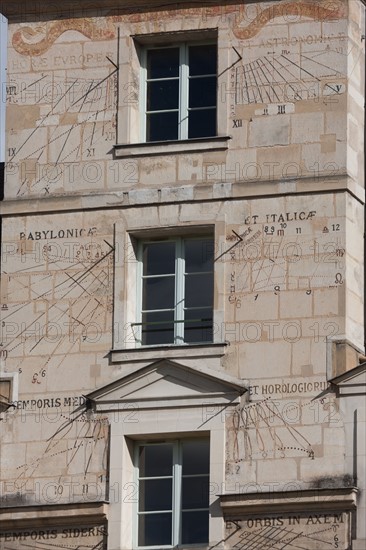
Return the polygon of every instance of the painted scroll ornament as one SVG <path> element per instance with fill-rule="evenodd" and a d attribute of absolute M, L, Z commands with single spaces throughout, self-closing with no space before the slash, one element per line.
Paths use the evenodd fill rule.
<path fill-rule="evenodd" d="M 103 25 L 97 24 L 93 18 L 73 19 L 53 22 L 46 26 L 33 28 L 28 26 L 19 28 L 13 35 L 12 43 L 15 50 L 22 55 L 39 56 L 46 52 L 62 34 L 68 31 L 76 31 L 93 41 L 109 40 L 116 38 L 116 24 L 123 22 L 136 23 L 146 21 L 152 14 L 143 12 L 130 14 L 110 16 L 103 18 Z M 304 17 L 319 21 L 328 20 L 336 20 L 346 16 L 340 3 L 329 4 L 329 2 L 322 5 L 318 2 L 280 2 L 263 10 L 258 16 L 245 27 L 241 27 L 238 19 L 234 19 L 233 32 L 236 37 L 242 40 L 246 40 L 254 37 L 272 20 L 279 17 L 293 16 Z M 192 8 L 186 9 L 158 12 L 159 20 L 183 16 L 185 11 L 192 13 Z M 240 6 L 232 6 L 233 10 L 237 11 Z M 219 16 L 221 6 L 217 6 Z"/>

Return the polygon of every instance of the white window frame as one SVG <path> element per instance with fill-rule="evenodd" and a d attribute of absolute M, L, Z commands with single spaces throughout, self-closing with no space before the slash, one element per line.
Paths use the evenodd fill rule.
<path fill-rule="evenodd" d="M 138 241 L 137 260 L 137 298 L 136 303 L 137 307 L 134 333 L 137 347 L 143 346 L 142 341 L 142 308 L 143 286 L 143 245 L 148 243 L 167 242 L 172 242 L 176 243 L 175 269 L 175 297 L 174 320 L 174 342 L 170 344 L 148 344 L 147 347 L 156 347 L 168 345 L 189 345 L 192 343 L 184 341 L 184 331 L 185 327 L 184 318 L 185 288 L 184 282 L 185 272 L 184 241 L 197 239 L 210 241 L 214 244 L 214 235 L 198 235 L 194 237 L 183 235 L 174 238 L 166 239 L 146 239 Z M 213 343 L 213 336 L 211 341 L 203 341 L 197 343 Z M 214 313 L 214 299 L 212 305 L 212 317 Z M 214 278 L 214 269 L 211 276 Z"/>
<path fill-rule="evenodd" d="M 5 364 L 3 369 L 2 364 L 3 359 L 0 359 L 0 380 L 6 382 L 10 382 L 10 397 L 9 404 L 11 404 L 17 401 L 18 399 L 18 391 L 19 385 L 18 376 L 19 376 L 18 372 L 10 373 L 5 371 Z"/>
<path fill-rule="evenodd" d="M 141 49 L 140 104 L 140 136 L 141 142 L 148 143 L 146 132 L 147 132 L 146 124 L 147 116 L 147 51 L 155 49 L 164 49 L 179 48 L 180 53 L 179 84 L 179 103 L 178 140 L 184 140 L 188 139 L 188 101 L 189 79 L 189 47 L 194 46 L 217 45 L 217 41 L 212 39 L 205 41 L 190 41 L 181 43 L 163 44 L 152 46 L 146 46 Z M 216 106 L 211 108 L 216 110 L 216 131 L 214 136 L 208 136 L 204 139 L 217 136 L 217 128 L 218 124 L 217 117 L 218 99 L 216 95 Z M 215 76 L 210 74 L 199 76 Z M 218 70 L 215 75 L 217 79 Z M 216 59 L 216 68 L 218 63 Z"/>
<path fill-rule="evenodd" d="M 138 492 L 139 482 L 138 450 L 142 446 L 164 444 L 173 444 L 173 461 L 172 488 L 173 492 L 172 513 L 172 545 L 138 546 L 138 526 L 139 504 L 137 499 L 135 503 L 134 509 L 133 548 L 137 550 L 153 550 L 165 548 L 170 549 L 182 545 L 181 518 L 182 481 L 183 477 L 182 470 L 183 466 L 182 455 L 182 442 L 197 441 L 206 440 L 209 444 L 209 438 L 194 438 L 172 439 L 156 442 L 152 440 L 136 442 L 134 450 L 134 477 Z M 209 541 L 191 544 L 184 544 L 185 547 L 205 546 Z M 209 507 L 207 507 L 207 515 L 209 520 Z M 207 474 L 197 474 L 197 476 L 202 477 Z M 210 481 L 210 470 L 207 473 Z M 200 511 L 206 511 L 203 507 Z M 209 464 L 212 461 L 210 456 Z M 153 479 L 159 479 L 158 476 Z M 160 478 L 166 478 L 166 476 Z"/>

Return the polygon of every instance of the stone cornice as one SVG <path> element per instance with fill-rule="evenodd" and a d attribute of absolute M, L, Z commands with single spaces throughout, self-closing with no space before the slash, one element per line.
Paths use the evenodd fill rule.
<path fill-rule="evenodd" d="M 241 181 L 232 183 L 223 181 L 203 182 L 197 185 L 184 184 L 160 187 L 148 187 L 136 189 L 113 191 L 105 193 L 65 194 L 55 195 L 51 197 L 32 197 L 21 199 L 6 199 L 0 202 L 0 216 L 34 215 L 78 211 L 124 208 L 149 207 L 160 205 L 177 204 L 186 202 L 221 201 L 237 200 L 255 198 L 269 198 L 281 196 L 288 196 L 347 192 L 362 204 L 361 189 L 356 187 L 353 180 L 345 175 L 334 178 L 303 178 L 300 182 L 293 181 L 284 183 L 283 181 Z"/>
<path fill-rule="evenodd" d="M 104 502 L 90 502 L 86 503 L 79 503 L 51 505 L 36 505 L 9 507 L 0 507 L 0 529 L 21 529 L 31 527 L 52 527 L 77 525 L 78 526 L 100 524 L 106 522 L 108 504 Z"/>
<path fill-rule="evenodd" d="M 236 518 L 254 514 L 303 512 L 308 513 L 332 511 L 348 511 L 356 508 L 357 487 L 348 487 L 347 488 L 313 489 L 295 491 L 252 493 L 240 493 L 220 495 L 220 503 L 225 519 Z"/>

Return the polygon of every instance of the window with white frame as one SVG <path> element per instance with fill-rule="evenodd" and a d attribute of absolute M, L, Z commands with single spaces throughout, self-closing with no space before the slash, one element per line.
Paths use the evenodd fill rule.
<path fill-rule="evenodd" d="M 142 74 L 141 99 L 143 115 L 141 132 L 143 141 L 150 142 L 212 137 L 217 135 L 216 120 L 217 92 L 217 43 L 197 43 L 193 42 L 174 45 L 143 48 L 142 54 Z"/>
<path fill-rule="evenodd" d="M 180 545 L 203 544 L 208 543 L 209 537 L 208 529 L 209 525 L 209 439 L 186 439 L 170 441 L 142 443 L 136 445 L 135 463 L 138 486 L 138 499 L 136 515 L 135 542 L 134 547 L 141 548 L 171 548 Z"/>
<path fill-rule="evenodd" d="M 1 371 L 0 374 L 0 413 L 8 410 L 11 406 L 18 398 L 18 372 L 12 373 Z M 5 350 L 0 356 L 7 358 L 7 351 Z"/>
<path fill-rule="evenodd" d="M 0 378 L 0 412 L 7 410 L 11 401 L 11 380 L 8 380 Z"/>
<path fill-rule="evenodd" d="M 134 325 L 134 332 L 137 343 L 144 346 L 178 344 L 208 343 L 213 341 L 213 286 L 214 242 L 211 237 L 180 237 L 173 239 L 159 239 L 139 242 L 138 257 L 138 282 L 139 289 L 138 312 L 138 320 Z"/>

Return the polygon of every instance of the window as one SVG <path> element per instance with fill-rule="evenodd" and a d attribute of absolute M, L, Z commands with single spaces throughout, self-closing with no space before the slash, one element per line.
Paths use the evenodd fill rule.
<path fill-rule="evenodd" d="M 144 113 L 143 120 L 142 136 L 143 141 L 152 142 L 170 140 L 177 140 L 216 136 L 217 56 L 217 45 L 212 43 L 199 44 L 195 43 L 188 43 L 175 46 L 163 46 L 144 49 L 142 61 L 143 73 L 142 100 Z"/>
<path fill-rule="evenodd" d="M 185 238 L 181 237 L 173 240 L 160 240 L 140 242 L 139 259 L 139 270 L 141 305 L 139 309 L 139 322 L 135 323 L 137 341 L 142 345 L 182 344 L 212 342 L 213 334 L 213 255 L 214 247 L 212 238 L 203 237 L 199 238 Z"/>
<path fill-rule="evenodd" d="M 1 379 L 0 377 L 0 412 L 6 411 L 8 408 L 11 401 L 11 381 L 9 380 Z"/>
<path fill-rule="evenodd" d="M 136 547 L 155 548 L 174 547 L 179 544 L 196 544 L 208 542 L 209 508 L 209 439 L 204 439 L 169 441 L 161 443 L 141 443 L 136 446 L 136 461 L 138 484 L 137 528 L 136 541 Z"/>
<path fill-rule="evenodd" d="M 12 373 L 1 371 L 0 374 L 0 413 L 8 410 L 12 405 L 18 398 L 18 372 Z M 7 350 L 0 350 L 0 358 L 7 358 Z"/>

